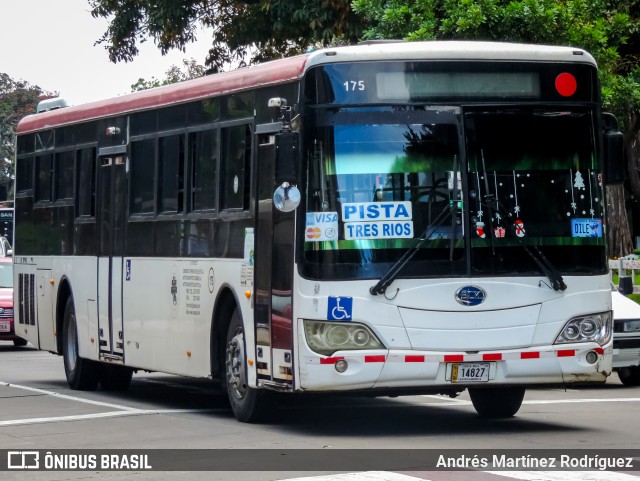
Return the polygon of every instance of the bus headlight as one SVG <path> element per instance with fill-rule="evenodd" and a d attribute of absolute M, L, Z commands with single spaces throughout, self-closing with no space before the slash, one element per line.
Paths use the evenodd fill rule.
<path fill-rule="evenodd" d="M 612 333 L 612 313 L 610 311 L 589 315 L 576 317 L 567 322 L 559 334 L 554 344 L 586 342 L 597 342 L 602 347 L 610 341 Z"/>
<path fill-rule="evenodd" d="M 304 330 L 307 343 L 312 350 L 319 354 L 329 356 L 338 350 L 348 350 L 384 349 L 384 346 L 374 333 L 366 326 L 362 324 L 353 322 L 333 322 L 309 320 L 304 320 Z"/>

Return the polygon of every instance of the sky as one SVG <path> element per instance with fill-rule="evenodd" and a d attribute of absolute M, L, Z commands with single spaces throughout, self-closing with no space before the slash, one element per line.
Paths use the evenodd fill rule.
<path fill-rule="evenodd" d="M 94 45 L 108 27 L 108 20 L 91 16 L 88 0 L 0 0 L 0 72 L 8 74 L 13 80 L 24 80 L 47 91 L 57 92 L 72 105 L 114 97 L 131 92 L 131 87 L 140 77 L 149 80 L 153 77 L 163 79 L 167 70 L 174 65 L 182 66 L 182 59 L 194 59 L 203 65 L 211 42 L 211 33 L 199 30 L 197 41 L 187 46 L 186 53 L 178 50 L 172 51 L 163 57 L 151 40 L 138 45 L 140 52 L 133 62 L 115 64 L 109 61 L 104 45 Z"/>

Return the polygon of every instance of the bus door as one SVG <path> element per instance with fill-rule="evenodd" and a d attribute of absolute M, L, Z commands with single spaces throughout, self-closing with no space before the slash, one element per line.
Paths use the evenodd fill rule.
<path fill-rule="evenodd" d="M 120 360 L 124 354 L 124 338 L 122 308 L 124 233 L 126 201 L 126 145 L 103 148 L 99 150 L 99 159 L 97 212 L 99 217 L 98 240 L 98 313 L 99 345 L 100 357 Z"/>
<path fill-rule="evenodd" d="M 293 339 L 292 294 L 294 251 L 294 212 L 282 213 L 273 208 L 273 199 L 275 187 L 275 159 L 277 127 L 282 127 L 278 124 L 257 125 L 257 163 L 254 170 L 257 181 L 257 198 L 255 240 L 254 293 L 257 372 L 260 383 L 278 385 L 280 389 L 291 389 L 293 384 Z"/>

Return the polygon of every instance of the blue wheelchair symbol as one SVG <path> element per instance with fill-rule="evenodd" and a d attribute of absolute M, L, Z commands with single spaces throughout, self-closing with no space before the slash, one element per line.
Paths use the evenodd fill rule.
<path fill-rule="evenodd" d="M 341 320 L 348 321 L 352 319 L 352 297 L 331 297 L 331 295 L 328 299 L 328 306 L 327 319 L 332 320 Z"/>

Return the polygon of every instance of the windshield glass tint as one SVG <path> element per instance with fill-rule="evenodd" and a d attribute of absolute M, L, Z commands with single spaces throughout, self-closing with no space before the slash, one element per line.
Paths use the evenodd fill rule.
<path fill-rule="evenodd" d="M 467 150 L 470 223 L 472 274 L 515 273 L 535 272 L 539 270 L 522 248 L 523 245 L 539 247 L 555 268 L 568 273 L 602 269 L 602 251 L 604 247 L 602 179 L 594 143 L 593 120 L 590 112 L 564 109 L 560 111 L 540 110 L 491 110 L 465 113 L 465 127 Z"/>
<path fill-rule="evenodd" d="M 317 270 L 333 269 L 349 271 L 357 267 L 361 275 L 378 276 L 419 238 L 426 234 L 427 238 L 405 275 L 429 275 L 461 273 L 464 243 L 462 209 L 450 209 L 453 199 L 461 199 L 461 184 L 458 128 L 454 124 L 418 123 L 413 115 L 410 123 L 400 123 L 407 115 L 386 116 L 387 123 L 370 123 L 367 115 L 356 114 L 339 117 L 331 126 L 314 128 L 310 140 L 308 186 L 306 199 L 305 258 Z"/>

